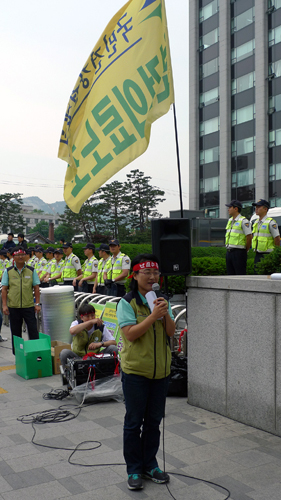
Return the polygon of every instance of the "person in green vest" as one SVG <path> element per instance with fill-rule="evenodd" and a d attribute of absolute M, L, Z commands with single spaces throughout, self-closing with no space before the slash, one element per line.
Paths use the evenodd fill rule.
<path fill-rule="evenodd" d="M 171 361 L 171 354 L 169 339 L 175 332 L 175 324 L 171 307 L 166 297 L 159 292 L 157 296 L 152 290 L 152 285 L 158 282 L 160 274 L 158 258 L 152 254 L 141 254 L 133 259 L 132 264 L 133 275 L 130 285 L 131 291 L 120 300 L 117 306 L 117 318 L 121 331 L 123 346 L 120 354 L 122 367 L 122 382 L 126 411 L 124 422 L 123 451 L 127 468 L 128 480 L 128 489 L 133 490 L 143 489 L 142 478 L 149 479 L 156 483 L 169 483 L 169 475 L 159 468 L 156 456 L 159 448 L 160 440 L 160 424 L 165 412 L 166 397 L 168 390 Z M 149 307 L 147 293 L 154 294 L 153 306 Z"/>
<path fill-rule="evenodd" d="M 101 319 L 95 317 L 95 307 L 91 304 L 83 304 L 78 311 L 80 319 L 72 322 L 70 326 L 70 333 L 73 339 L 72 346 L 72 350 L 65 349 L 61 351 L 60 356 L 61 363 L 63 368 L 67 362 L 67 359 L 78 359 L 89 353 L 95 353 L 114 354 L 118 355 L 118 350 L 115 339 L 103 323 Z"/>
<path fill-rule="evenodd" d="M 260 260 L 266 255 L 272 252 L 274 248 L 280 246 L 280 235 L 279 231 L 278 226 L 275 220 L 267 216 L 267 213 L 270 207 L 270 205 L 268 201 L 264 199 L 261 199 L 251 205 L 255 208 L 256 215 L 258 215 L 258 219 L 254 222 L 253 227 L 253 233 L 252 248 L 255 253 L 255 258 L 254 263 L 255 267 Z"/>
<path fill-rule="evenodd" d="M 59 284 L 62 284 L 63 281 L 61 276 L 62 274 L 62 269 L 64 265 L 63 255 L 63 251 L 61 248 L 57 248 L 54 252 L 54 261 L 48 269 L 47 276 L 46 274 L 45 281 L 47 282 L 52 286 Z"/>
<path fill-rule="evenodd" d="M 94 255 L 95 249 L 95 245 L 92 243 L 87 243 L 86 247 L 83 247 L 84 253 L 87 258 L 82 266 L 82 270 L 83 274 L 74 279 L 72 283 L 75 287 L 78 282 L 78 289 L 79 289 L 86 293 L 92 293 L 93 288 L 97 274 L 98 270 L 98 261 Z"/>
<path fill-rule="evenodd" d="M 108 245 L 102 243 L 98 249 L 97 248 L 99 255 L 100 259 L 98 263 L 98 271 L 93 288 L 92 293 L 96 293 L 104 295 L 106 295 L 106 287 L 105 287 L 103 275 L 104 275 L 104 269 L 107 263 L 109 262 L 110 258 L 110 250 Z"/>
<path fill-rule="evenodd" d="M 129 274 L 130 267 L 131 261 L 129 257 L 123 253 L 121 253 L 121 245 L 117 239 L 109 240 L 109 248 L 112 255 L 111 258 L 106 265 L 104 269 L 104 282 L 107 288 L 107 295 L 110 295 L 119 297 L 123 297 L 126 293 L 125 286 L 126 279 Z"/>
<path fill-rule="evenodd" d="M 228 221 L 226 228 L 225 243 L 227 250 L 226 259 L 227 275 L 246 275 L 247 257 L 247 253 L 251 246 L 252 234 L 249 221 L 241 215 L 242 205 L 240 201 L 236 200 L 232 200 L 229 204 L 226 204 L 230 218 Z"/>
<path fill-rule="evenodd" d="M 55 249 L 53 247 L 49 247 L 45 250 L 45 254 L 47 259 L 46 263 L 42 269 L 40 273 L 40 287 L 42 288 L 49 287 L 49 282 L 44 278 L 46 278 L 48 273 L 51 268 L 52 264 L 55 264 L 56 261 L 54 257 L 54 253 Z"/>
<path fill-rule="evenodd" d="M 40 292 L 39 288 L 40 280 L 35 269 L 26 265 L 25 258 L 25 250 L 19 247 L 12 248 L 14 264 L 7 268 L 4 272 L 2 279 L 2 297 L 3 313 L 10 316 L 10 326 L 12 338 L 12 350 L 15 354 L 14 347 L 13 336 L 22 337 L 22 324 L 24 319 L 27 326 L 30 341 L 39 338 L 35 314 L 41 310 L 40 303 Z M 34 301 L 33 292 L 35 297 L 35 304 Z"/>
<path fill-rule="evenodd" d="M 82 270 L 80 260 L 73 252 L 72 243 L 68 242 L 63 244 L 63 251 L 65 255 L 64 265 L 62 269 L 62 274 L 61 276 L 63 281 L 63 285 L 72 285 L 74 278 L 78 277 L 78 276 L 82 275 Z M 78 285 L 76 284 L 73 290 L 78 291 Z"/>
<path fill-rule="evenodd" d="M 47 263 L 47 261 L 44 257 L 44 251 L 43 247 L 39 246 L 38 245 L 35 249 L 35 255 L 37 259 L 37 260 L 35 263 L 35 269 L 40 279 L 41 274 L 44 268 Z"/>

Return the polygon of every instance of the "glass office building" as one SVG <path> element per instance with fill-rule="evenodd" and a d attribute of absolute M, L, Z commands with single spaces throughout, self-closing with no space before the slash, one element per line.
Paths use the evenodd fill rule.
<path fill-rule="evenodd" d="M 190 209 L 203 210 L 210 216 L 219 217 L 226 217 L 227 213 L 225 205 L 232 199 L 239 199 L 245 207 L 260 197 L 268 199 L 272 207 L 281 205 L 281 0 L 190 0 L 190 81 L 190 142 Z"/>

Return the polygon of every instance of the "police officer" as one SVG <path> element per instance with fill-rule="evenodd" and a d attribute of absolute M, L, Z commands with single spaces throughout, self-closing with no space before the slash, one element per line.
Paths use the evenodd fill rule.
<path fill-rule="evenodd" d="M 26 249 L 26 253 L 28 257 L 29 257 L 27 261 L 27 265 L 28 265 L 34 268 L 36 263 L 37 259 L 35 255 L 35 247 L 31 246 Z"/>
<path fill-rule="evenodd" d="M 104 269 L 104 281 L 107 288 L 107 294 L 119 297 L 123 297 L 126 294 L 125 287 L 126 278 L 129 274 L 129 272 L 131 261 L 129 257 L 120 251 L 121 246 L 118 240 L 114 239 L 109 241 L 109 248 L 112 255 L 111 258 L 106 265 Z"/>
<path fill-rule="evenodd" d="M 1 279 L 3 274 L 6 268 L 10 266 L 11 264 L 8 258 L 7 257 L 7 252 L 5 249 L 1 249 L 0 252 L 0 281 Z"/>
<path fill-rule="evenodd" d="M 101 243 L 98 249 L 97 248 L 99 255 L 100 259 L 98 263 L 98 273 L 96 277 L 93 289 L 93 293 L 98 293 L 104 295 L 106 295 L 106 288 L 104 282 L 104 269 L 106 265 L 110 259 L 110 253 L 109 246 L 106 244 Z"/>
<path fill-rule="evenodd" d="M 98 270 L 98 261 L 94 255 L 95 249 L 95 245 L 92 243 L 87 243 L 86 247 L 83 247 L 84 253 L 87 258 L 82 266 L 83 275 L 73 279 L 73 285 L 74 287 L 78 281 L 78 287 L 87 293 L 92 293 L 93 287 Z"/>
<path fill-rule="evenodd" d="M 255 252 L 255 259 L 254 263 L 256 267 L 256 265 L 265 255 L 270 253 L 274 250 L 275 246 L 280 247 L 280 235 L 279 231 L 278 226 L 275 220 L 267 216 L 268 209 L 270 208 L 269 202 L 264 199 L 261 199 L 251 205 L 255 207 L 255 211 L 259 218 L 253 223 L 253 235 L 252 248 Z"/>
<path fill-rule="evenodd" d="M 43 247 L 39 246 L 35 248 L 35 253 L 37 260 L 34 268 L 36 271 L 38 275 L 40 280 L 41 280 L 41 275 L 45 266 L 46 266 L 47 262 L 47 260 L 43 257 L 44 251 Z"/>
<path fill-rule="evenodd" d="M 63 251 L 65 255 L 65 259 L 61 277 L 62 277 L 64 285 L 72 285 L 73 279 L 81 275 L 82 275 L 81 263 L 79 259 L 73 252 L 72 242 L 67 242 L 63 244 Z M 78 288 L 77 283 L 74 288 L 76 292 Z"/>
<path fill-rule="evenodd" d="M 2 295 L 3 313 L 10 316 L 10 326 L 12 338 L 12 348 L 14 354 L 14 349 L 13 336 L 22 337 L 22 324 L 23 320 L 27 323 L 29 339 L 37 339 L 39 338 L 35 313 L 40 311 L 40 294 L 39 285 L 40 281 L 36 272 L 33 268 L 26 265 L 25 260 L 25 250 L 20 247 L 13 247 L 13 254 L 14 264 L 4 271 L 2 279 Z M 35 296 L 35 303 L 34 305 L 33 291 Z"/>
<path fill-rule="evenodd" d="M 226 227 L 225 243 L 227 249 L 226 258 L 227 275 L 246 275 L 247 257 L 247 253 L 251 246 L 252 235 L 249 221 L 241 215 L 242 205 L 238 200 L 233 200 L 228 204 L 226 204 L 230 218 Z"/>
<path fill-rule="evenodd" d="M 45 278 L 44 277 L 44 281 L 49 283 L 51 287 L 52 286 L 63 283 L 62 276 L 61 278 L 62 273 L 62 269 L 64 264 L 63 255 L 63 251 L 61 248 L 57 248 L 54 252 L 54 258 L 51 265 L 48 269 L 48 271 Z"/>

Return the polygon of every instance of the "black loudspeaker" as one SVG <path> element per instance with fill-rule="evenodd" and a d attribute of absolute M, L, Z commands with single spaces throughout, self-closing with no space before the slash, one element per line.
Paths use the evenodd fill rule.
<path fill-rule="evenodd" d="M 152 219 L 151 223 L 152 231 L 152 251 L 159 258 L 160 264 L 161 275 L 167 276 L 176 275 L 189 275 L 192 269 L 191 256 L 191 227 L 189 219 L 176 219 L 165 218 L 161 219 Z"/>

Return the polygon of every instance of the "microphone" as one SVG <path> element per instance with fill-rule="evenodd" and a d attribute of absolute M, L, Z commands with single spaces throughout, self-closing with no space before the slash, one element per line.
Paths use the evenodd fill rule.
<path fill-rule="evenodd" d="M 149 306 L 151 312 L 153 312 L 154 307 L 155 305 L 153 302 L 156 300 L 159 295 L 159 293 L 160 287 L 158 283 L 153 283 L 152 286 L 152 291 L 149 291 L 145 296 Z M 163 318 L 158 318 L 161 319 Z"/>

